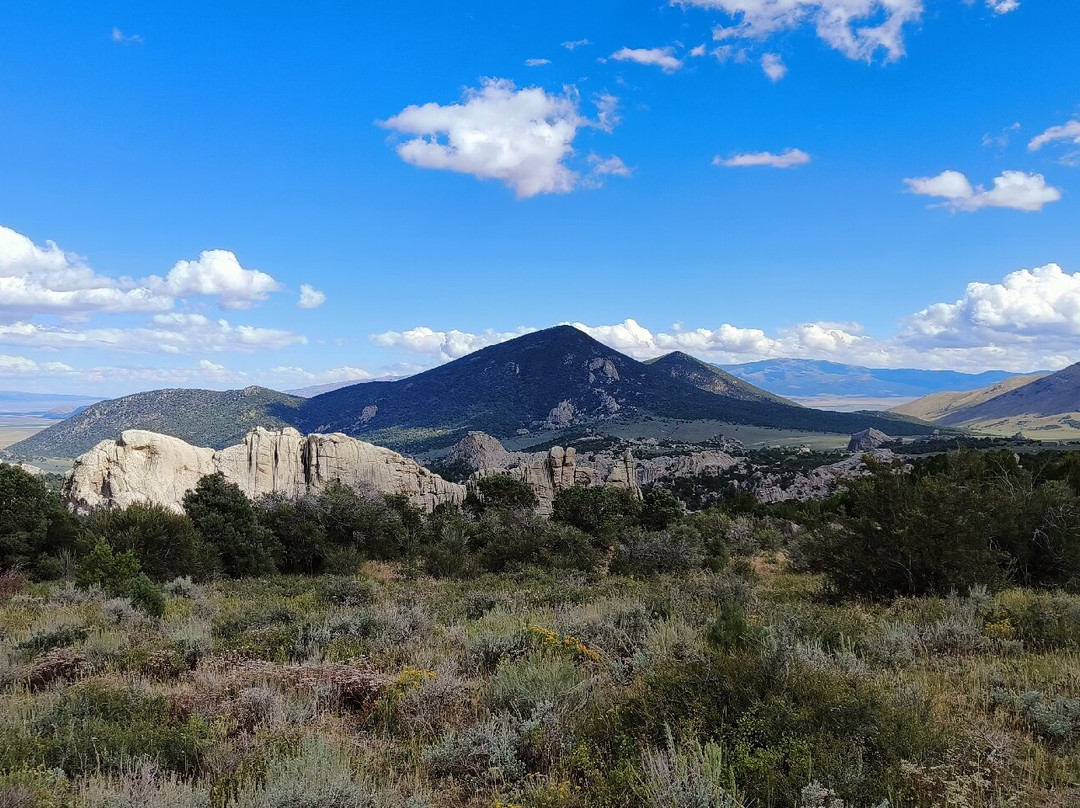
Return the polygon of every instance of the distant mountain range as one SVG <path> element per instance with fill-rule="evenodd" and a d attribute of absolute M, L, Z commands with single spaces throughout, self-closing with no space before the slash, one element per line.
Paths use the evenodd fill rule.
<path fill-rule="evenodd" d="M 426 451 L 453 444 L 469 430 L 480 430 L 502 439 L 526 432 L 585 426 L 608 421 L 631 423 L 660 419 L 714 421 L 810 432 L 853 433 L 873 426 L 896 436 L 925 433 L 927 426 L 901 416 L 879 413 L 836 413 L 798 406 L 681 353 L 646 364 L 621 354 L 571 326 L 542 330 L 481 350 L 431 370 L 398 381 L 373 381 L 354 384 L 305 399 L 260 388 L 224 392 L 179 390 L 154 391 L 99 404 L 8 449 L 14 454 L 71 458 L 128 428 L 148 429 L 179 437 L 196 445 L 220 447 L 235 443 L 252 425 L 292 425 L 304 432 L 341 432 L 402 451 Z"/>
<path fill-rule="evenodd" d="M 727 364 L 718 366 L 736 377 L 781 396 L 799 399 L 810 399 L 821 396 L 860 398 L 914 398 L 942 392 L 963 392 L 975 390 L 999 383 L 1018 374 L 1002 371 L 990 371 L 974 374 L 943 370 L 899 369 L 879 369 L 819 360 L 791 359 L 777 359 L 741 364 Z"/>
<path fill-rule="evenodd" d="M 0 415 L 9 416 L 32 416 L 62 419 L 83 408 L 101 400 L 99 397 L 25 392 L 20 391 L 0 390 Z"/>

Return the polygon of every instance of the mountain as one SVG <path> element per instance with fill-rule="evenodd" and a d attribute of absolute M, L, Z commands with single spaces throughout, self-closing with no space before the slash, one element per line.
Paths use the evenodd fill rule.
<path fill-rule="evenodd" d="M 609 421 L 631 424 L 657 420 L 705 420 L 808 432 L 853 433 L 873 427 L 895 436 L 926 433 L 927 425 L 900 416 L 877 413 L 837 413 L 801 407 L 738 381 L 687 356 L 674 355 L 648 365 L 621 354 L 572 327 L 562 326 L 530 334 L 481 350 L 431 370 L 399 380 L 357 383 L 306 399 L 258 387 L 222 392 L 203 390 L 159 390 L 100 403 L 9 448 L 10 453 L 22 457 L 75 457 L 105 439 L 115 439 L 124 429 L 145 429 L 180 438 L 196 446 L 219 448 L 238 443 L 251 428 L 293 426 L 304 432 L 340 432 L 401 451 L 428 451 L 452 445 L 469 431 L 482 431 L 502 439 L 526 431 L 593 425 Z"/>
<path fill-rule="evenodd" d="M 900 406 L 890 409 L 892 413 L 921 419 L 927 421 L 937 421 L 951 415 L 981 404 L 1044 377 L 1038 375 L 1034 376 L 1016 376 L 982 389 L 965 392 L 945 392 L 932 394 Z"/>
<path fill-rule="evenodd" d="M 98 396 L 65 395 L 46 393 L 34 393 L 19 391 L 0 390 L 0 415 L 63 417 L 73 411 L 101 400 Z"/>
<path fill-rule="evenodd" d="M 254 386 L 242 390 L 218 391 L 191 389 L 169 389 L 140 393 L 94 404 L 77 414 L 9 447 L 7 452 L 18 457 L 72 458 L 84 453 L 101 441 L 115 439 L 124 429 L 144 429 L 180 438 L 199 447 L 221 448 L 241 442 L 246 433 L 255 426 L 276 427 L 290 425 L 289 413 L 295 414 L 303 399 L 268 389 Z"/>
<path fill-rule="evenodd" d="M 1050 375 L 1043 377 L 997 396 L 944 416 L 939 422 L 947 425 L 999 421 L 1024 417 L 1039 419 L 1050 419 L 1064 417 L 1075 422 L 1080 421 L 1080 362 Z"/>
<path fill-rule="evenodd" d="M 656 368 L 662 370 L 672 378 L 685 382 L 705 391 L 744 401 L 770 401 L 790 405 L 794 403 L 740 379 L 714 365 L 705 362 L 680 351 L 676 351 L 644 363 Z"/>
<path fill-rule="evenodd" d="M 718 366 L 739 378 L 784 397 L 811 398 L 820 396 L 880 398 L 903 397 L 920 397 L 939 392 L 963 392 L 981 389 L 1017 375 L 1004 371 L 989 371 L 977 374 L 970 374 L 953 371 L 908 369 L 881 369 L 816 360 L 792 359 L 776 359 L 750 363 Z"/>
<path fill-rule="evenodd" d="M 365 383 L 322 394 L 301 404 L 297 427 L 306 432 L 340 431 L 401 450 L 430 449 L 449 444 L 475 429 L 504 439 L 521 431 L 592 424 L 615 419 L 626 423 L 654 419 L 711 420 L 806 431 L 851 433 L 874 426 L 895 435 L 924 433 L 927 427 L 899 417 L 880 414 L 823 412 L 797 406 L 740 386 L 736 395 L 718 395 L 677 377 L 689 364 L 679 356 L 662 363 L 645 364 L 619 353 L 571 326 L 558 326 L 483 349 L 442 366 L 399 381 Z M 690 376 L 701 375 L 690 366 Z"/>

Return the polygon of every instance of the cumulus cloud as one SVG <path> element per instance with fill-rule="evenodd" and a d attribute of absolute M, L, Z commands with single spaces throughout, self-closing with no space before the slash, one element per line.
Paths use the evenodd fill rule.
<path fill-rule="evenodd" d="M 324 304 L 327 298 L 325 294 L 308 284 L 301 284 L 299 299 L 297 304 L 299 308 L 306 309 L 310 309 L 317 308 Z"/>
<path fill-rule="evenodd" d="M 1047 184 L 1043 175 L 1014 171 L 1005 171 L 995 179 L 992 189 L 986 191 L 982 186 L 974 187 L 962 172 L 947 170 L 934 177 L 911 178 L 903 180 L 911 193 L 939 198 L 945 200 L 942 204 L 952 210 L 972 212 L 987 207 L 1006 208 L 1030 212 L 1039 211 L 1046 205 L 1060 200 L 1063 196 L 1060 190 Z"/>
<path fill-rule="evenodd" d="M 421 326 L 404 331 L 392 331 L 371 335 L 370 339 L 372 343 L 380 347 L 401 349 L 409 352 L 436 357 L 444 361 L 458 358 L 481 348 L 500 343 L 536 330 L 529 327 L 522 327 L 510 332 L 500 332 L 490 329 L 478 334 L 456 330 L 438 331 L 425 326 Z"/>
<path fill-rule="evenodd" d="M 163 281 L 155 277 L 148 279 L 148 285 L 152 288 L 179 298 L 187 298 L 197 296 L 215 297 L 224 309 L 245 309 L 265 300 L 272 293 L 280 290 L 283 286 L 263 271 L 244 269 L 233 252 L 219 249 L 203 251 L 196 261 L 179 260 Z"/>
<path fill-rule="evenodd" d="M 578 186 L 581 177 L 565 163 L 573 152 L 572 144 L 581 128 L 593 124 L 580 114 L 577 96 L 569 89 L 561 95 L 550 94 L 540 87 L 517 89 L 511 80 L 485 78 L 480 89 L 467 90 L 462 103 L 449 105 L 430 103 L 410 106 L 381 124 L 386 127 L 414 137 L 398 145 L 397 152 L 404 161 L 422 168 L 438 169 L 468 174 L 481 179 L 496 179 L 511 188 L 520 199 L 547 193 L 566 193 Z"/>
<path fill-rule="evenodd" d="M 27 322 L 0 324 L 0 344 L 52 350 L 99 349 L 139 353 L 164 353 L 171 354 L 232 351 L 245 353 L 279 349 L 307 342 L 304 337 L 289 331 L 231 324 L 224 319 L 214 320 L 201 314 L 175 313 L 154 315 L 149 325 L 131 328 L 90 328 L 82 329 Z"/>
<path fill-rule="evenodd" d="M 164 311 L 173 307 L 173 301 L 170 296 L 139 287 L 127 279 L 118 280 L 97 274 L 77 256 L 63 251 L 54 242 L 48 241 L 44 247 L 37 245 L 29 238 L 9 228 L 0 226 L 0 312 L 19 314 L 46 313 L 69 314 L 93 312 L 119 313 Z"/>
<path fill-rule="evenodd" d="M 632 62 L 643 65 L 659 67 L 666 73 L 674 73 L 683 67 L 683 61 L 675 56 L 672 47 L 658 48 L 634 48 L 624 47 L 611 55 L 611 58 L 617 61 Z"/>
<path fill-rule="evenodd" d="M 713 158 L 712 165 L 719 167 L 757 167 L 762 166 L 782 169 L 791 168 L 809 163 L 811 159 L 810 155 L 799 149 L 788 149 L 781 153 L 763 152 L 737 154 L 725 159 L 719 156 Z"/>
<path fill-rule="evenodd" d="M 536 67 L 550 65 L 551 61 L 545 58 L 531 58 L 525 60 L 525 65 L 529 67 Z"/>
<path fill-rule="evenodd" d="M 196 261 L 179 260 L 165 277 L 151 276 L 142 279 L 116 278 L 97 273 L 79 256 L 66 252 L 49 240 L 42 246 L 12 229 L 0 225 L 0 316 L 23 317 L 38 314 L 78 315 L 148 313 L 172 310 L 177 299 L 212 297 L 225 309 L 249 309 L 283 287 L 274 278 L 261 271 L 245 269 L 232 252 L 225 250 L 204 250 Z"/>
<path fill-rule="evenodd" d="M 1000 15 L 1006 14 L 1015 10 L 1020 6 L 1019 0 L 986 0 L 986 6 L 994 13 Z"/>
<path fill-rule="evenodd" d="M 592 167 L 592 175 L 600 177 L 607 176 L 613 176 L 628 177 L 632 176 L 633 170 L 625 164 L 621 158 L 614 155 L 605 159 L 595 154 L 590 154 L 588 161 Z"/>
<path fill-rule="evenodd" d="M 778 82 L 786 76 L 788 70 L 779 54 L 771 53 L 766 53 L 762 58 L 760 63 L 763 71 L 772 82 Z"/>
<path fill-rule="evenodd" d="M 583 39 L 568 41 L 562 43 L 562 47 L 568 50 L 573 51 L 579 48 L 594 44 L 589 39 L 585 38 Z"/>
<path fill-rule="evenodd" d="M 923 10 L 922 0 L 670 0 L 672 5 L 691 6 L 714 10 L 725 15 L 730 24 L 717 26 L 713 31 L 716 40 L 739 39 L 765 40 L 779 32 L 810 24 L 822 40 L 851 59 L 871 61 L 880 50 L 884 50 L 886 62 L 896 60 L 905 55 L 904 26 L 919 21 Z"/>

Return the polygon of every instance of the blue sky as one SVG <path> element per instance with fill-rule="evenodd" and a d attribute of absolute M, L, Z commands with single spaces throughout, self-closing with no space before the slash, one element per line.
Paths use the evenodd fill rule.
<path fill-rule="evenodd" d="M 226 387 L 257 383 L 281 388 L 410 372 L 532 328 L 570 322 L 640 358 L 679 348 L 719 362 L 799 355 L 879 366 L 1030 370 L 1080 362 L 1080 5 L 1033 0 L 692 0 L 684 2 L 404 2 L 391 5 L 263 2 L 257 10 L 219 3 L 53 2 L 8 5 L 0 31 L 0 388 L 111 394 L 172 385 Z"/>

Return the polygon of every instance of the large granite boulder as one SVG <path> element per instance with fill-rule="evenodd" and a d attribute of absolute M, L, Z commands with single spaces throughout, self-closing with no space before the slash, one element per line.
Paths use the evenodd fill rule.
<path fill-rule="evenodd" d="M 851 436 L 848 447 L 848 452 L 863 452 L 877 450 L 893 440 L 888 435 L 874 428 L 871 428 L 854 434 Z"/>
<path fill-rule="evenodd" d="M 294 429 L 270 430 L 258 428 L 249 432 L 242 443 L 219 451 L 191 446 L 180 439 L 142 430 L 125 430 L 118 441 L 104 441 L 77 459 L 66 480 L 63 495 L 70 508 L 83 513 L 98 507 L 125 507 L 135 502 L 155 503 L 180 511 L 184 494 L 195 487 L 201 477 L 219 472 L 253 498 L 272 493 L 297 496 L 320 491 L 333 480 L 376 494 L 404 494 L 416 506 L 431 510 L 441 502 L 462 502 L 467 488 L 447 481 L 413 461 L 387 449 L 366 443 L 339 433 L 303 435 Z"/>

